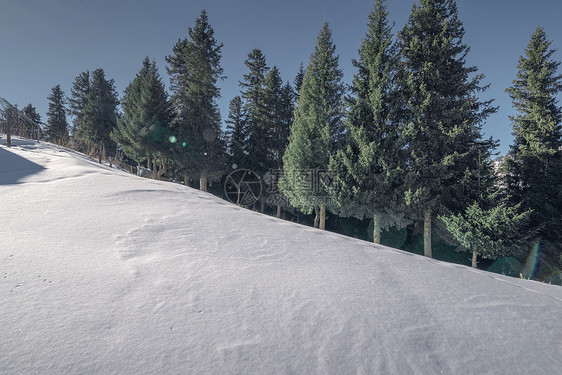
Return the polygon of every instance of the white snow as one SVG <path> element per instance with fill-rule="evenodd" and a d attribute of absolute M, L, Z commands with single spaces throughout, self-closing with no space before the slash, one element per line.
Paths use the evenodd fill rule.
<path fill-rule="evenodd" d="M 268 217 L 236 206 L 211 195 L 176 184 L 140 178 L 96 163 L 81 154 L 53 145 L 15 139 L 12 149 L 0 145 L 0 374 L 522 374 L 562 374 L 562 288 L 494 274 L 442 262 Z"/>

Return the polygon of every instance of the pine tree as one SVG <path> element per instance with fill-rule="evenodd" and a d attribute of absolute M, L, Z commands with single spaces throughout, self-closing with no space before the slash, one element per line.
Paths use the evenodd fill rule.
<path fill-rule="evenodd" d="M 280 189 L 293 206 L 305 213 L 316 211 L 317 217 L 314 224 L 325 230 L 325 221 L 327 192 L 322 182 L 326 176 L 330 157 L 336 150 L 337 145 L 341 138 L 343 110 L 342 98 L 344 91 L 342 80 L 343 74 L 338 65 L 338 57 L 335 53 L 335 47 L 328 24 L 324 23 L 319 35 L 318 40 L 306 71 L 298 100 L 290 138 L 283 159 L 284 174 L 279 183 Z"/>
<path fill-rule="evenodd" d="M 245 64 L 248 68 L 249 72 L 243 75 L 243 81 L 240 81 L 242 99 L 244 99 L 244 119 L 247 131 L 246 149 L 247 159 L 246 165 L 252 170 L 259 175 L 264 175 L 270 167 L 269 162 L 269 137 L 268 120 L 265 105 L 265 77 L 269 69 L 266 63 L 265 57 L 259 49 L 253 49 L 248 55 Z"/>
<path fill-rule="evenodd" d="M 294 82 L 295 92 L 294 90 L 296 100 L 300 95 L 300 90 L 302 86 L 304 78 L 305 72 L 304 66 L 302 62 L 301 63 L 299 67 L 299 70 L 294 80 Z"/>
<path fill-rule="evenodd" d="M 287 146 L 290 128 L 292 122 L 293 100 L 293 90 L 289 83 L 284 86 L 282 80 L 278 67 L 274 66 L 267 74 L 265 78 L 263 101 L 265 114 L 264 123 L 266 133 L 267 159 L 261 162 L 269 169 L 265 175 L 268 188 L 262 198 L 270 205 L 277 205 L 277 215 L 280 216 L 281 212 L 280 198 L 278 194 L 278 179 L 281 173 L 282 161 L 283 155 Z"/>
<path fill-rule="evenodd" d="M 113 150 L 116 145 L 110 137 L 111 131 L 116 127 L 117 117 L 117 106 L 119 102 L 113 79 L 106 80 L 104 69 L 96 69 L 92 74 L 90 89 L 86 97 L 86 104 L 82 111 L 82 119 L 77 130 L 79 138 L 93 149 L 97 149 L 98 156 L 100 164 L 107 150 Z"/>
<path fill-rule="evenodd" d="M 514 249 L 518 247 L 516 239 L 520 236 L 520 231 L 527 220 L 530 211 L 521 212 L 520 205 L 512 206 L 506 201 L 499 199 L 501 195 L 497 194 L 487 197 L 489 208 L 483 208 L 480 202 L 475 202 L 467 208 L 464 212 L 447 216 L 438 216 L 446 228 L 459 243 L 459 248 L 464 251 L 472 252 L 472 267 L 477 269 L 477 260 L 478 254 L 486 259 L 493 259 L 514 254 Z"/>
<path fill-rule="evenodd" d="M 155 60 L 151 61 L 148 57 L 144 59 L 142 68 L 131 83 L 126 89 L 121 104 L 124 114 L 118 119 L 117 126 L 111 133 L 111 137 L 122 146 L 125 154 L 139 164 L 143 161 L 147 160 L 147 167 L 152 169 L 154 178 L 159 178 L 167 170 L 167 158 L 170 154 L 170 126 L 173 116 L 171 106 L 163 83 L 158 72 Z"/>
<path fill-rule="evenodd" d="M 76 78 L 71 89 L 71 95 L 68 100 L 69 104 L 69 113 L 74 117 L 72 129 L 71 128 L 73 137 L 76 136 L 77 132 L 84 120 L 84 116 L 83 112 L 87 104 L 87 97 L 91 88 L 90 71 L 81 72 Z"/>
<path fill-rule="evenodd" d="M 404 102 L 403 107 L 402 134 L 407 153 L 406 188 L 405 200 L 416 217 L 424 217 L 424 255 L 431 257 L 431 245 L 432 219 L 436 213 L 445 212 L 449 209 L 459 212 L 468 205 L 465 197 L 471 184 L 465 184 L 465 180 L 471 180 L 478 156 L 492 141 L 482 141 L 481 129 L 482 123 L 488 115 L 496 110 L 489 101 L 482 102 L 476 97 L 477 93 L 484 90 L 480 85 L 483 75 L 469 76 L 476 72 L 478 68 L 465 66 L 465 58 L 470 48 L 463 43 L 464 32 L 455 2 L 451 0 L 420 0 L 419 4 L 414 4 L 408 22 L 399 34 L 399 42 L 402 63 L 400 80 Z"/>
<path fill-rule="evenodd" d="M 562 109 L 557 102 L 557 96 L 562 90 L 562 75 L 556 73 L 560 63 L 551 59 L 555 52 L 542 27 L 538 27 L 532 36 L 523 56 L 519 60 L 517 77 L 510 88 L 506 90 L 510 96 L 517 114 L 511 117 L 515 137 L 515 141 L 504 163 L 504 182 L 514 203 L 520 203 L 526 208 L 534 210 L 526 230 L 534 230 L 536 234 L 536 241 L 542 245 L 542 256 L 557 267 L 562 269 L 562 253 L 560 249 L 562 242 L 562 161 Z"/>
<path fill-rule="evenodd" d="M 392 226 L 404 226 L 407 222 L 403 216 L 403 175 L 400 162 L 403 158 L 396 121 L 396 99 L 395 80 L 397 65 L 397 52 L 393 42 L 392 29 L 387 20 L 388 12 L 383 0 L 377 0 L 369 17 L 368 30 L 359 50 L 359 61 L 352 61 L 358 71 L 354 76 L 352 90 L 353 95 L 349 102 L 350 111 L 345 125 L 349 135 L 348 144 L 330 159 L 330 170 L 334 175 L 334 181 L 330 188 L 331 195 L 338 204 L 337 211 L 341 216 L 351 216 L 361 219 L 368 217 L 373 218 L 374 228 L 373 239 L 375 243 L 380 243 L 381 231 Z"/>
<path fill-rule="evenodd" d="M 208 183 L 218 179 L 223 174 L 225 146 L 221 128 L 220 114 L 216 101 L 220 96 L 220 90 L 217 86 L 217 81 L 224 78 L 222 74 L 223 70 L 220 65 L 222 44 L 218 44 L 214 36 L 214 31 L 210 25 L 205 10 L 201 11 L 200 17 L 195 20 L 194 28 L 188 27 L 188 37 L 178 41 L 173 49 L 173 54 L 165 58 L 169 65 L 167 69 L 171 81 L 172 99 L 176 115 L 173 127 L 178 141 L 176 144 L 174 158 L 184 174 L 185 179 L 199 180 L 201 190 L 206 191 Z"/>
<path fill-rule="evenodd" d="M 245 146 L 246 136 L 245 132 L 246 132 L 243 114 L 243 104 L 240 96 L 236 96 L 229 102 L 229 113 L 226 121 L 227 127 L 228 148 L 232 166 L 235 168 L 243 167 L 246 161 Z"/>
<path fill-rule="evenodd" d="M 68 124 L 66 118 L 66 102 L 65 95 L 60 86 L 61 85 L 57 85 L 52 88 L 52 94 L 48 97 L 49 103 L 49 109 L 47 113 L 47 125 L 45 130 L 45 134 L 48 141 L 59 144 L 64 145 L 68 142 Z"/>
<path fill-rule="evenodd" d="M 41 117 L 37 111 L 37 109 L 30 103 L 22 109 L 22 112 L 31 120 L 37 124 L 41 124 Z"/>

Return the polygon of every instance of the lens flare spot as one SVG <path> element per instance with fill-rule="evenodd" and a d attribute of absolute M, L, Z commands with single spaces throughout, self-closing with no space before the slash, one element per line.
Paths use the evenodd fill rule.
<path fill-rule="evenodd" d="M 529 278 L 533 279 L 536 275 L 537 267 L 538 263 L 539 255 L 541 251 L 541 246 L 540 242 L 533 247 L 528 256 L 522 271 L 522 273 L 525 278 Z"/>
<path fill-rule="evenodd" d="M 207 156 L 209 154 L 206 152 L 204 152 L 204 155 Z"/>
<path fill-rule="evenodd" d="M 177 141 L 176 137 L 175 136 L 171 136 L 170 135 L 169 140 L 171 143 L 176 143 Z"/>
<path fill-rule="evenodd" d="M 183 142 L 182 146 L 185 147 L 187 146 L 187 143 L 185 142 Z"/>

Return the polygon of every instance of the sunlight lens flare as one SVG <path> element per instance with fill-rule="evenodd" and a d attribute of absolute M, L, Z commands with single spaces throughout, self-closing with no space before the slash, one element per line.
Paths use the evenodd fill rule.
<path fill-rule="evenodd" d="M 171 136 L 170 135 L 169 140 L 171 143 L 175 143 L 177 142 L 177 138 L 175 136 Z"/>
<path fill-rule="evenodd" d="M 528 256 L 523 269 L 522 273 L 524 277 L 534 279 L 536 274 L 541 245 L 540 247 L 540 242 L 533 247 Z"/>

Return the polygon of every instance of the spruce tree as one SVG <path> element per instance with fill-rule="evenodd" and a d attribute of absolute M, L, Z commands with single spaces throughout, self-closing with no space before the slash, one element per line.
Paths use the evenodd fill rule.
<path fill-rule="evenodd" d="M 270 205 L 277 205 L 277 215 L 280 216 L 281 211 L 280 198 L 278 192 L 278 180 L 282 164 L 282 160 L 288 141 L 290 126 L 292 122 L 293 96 L 292 88 L 289 84 L 283 85 L 282 79 L 278 67 L 274 66 L 267 74 L 265 78 L 264 99 L 264 107 L 265 115 L 264 122 L 266 134 L 267 158 L 263 163 L 269 169 L 265 175 L 268 188 L 262 198 Z"/>
<path fill-rule="evenodd" d="M 45 134 L 48 141 L 62 145 L 66 145 L 68 141 L 68 124 L 66 118 L 66 102 L 65 95 L 60 86 L 61 85 L 57 85 L 52 88 L 52 94 L 48 97 L 49 103 L 49 109 L 47 113 L 47 124 L 45 130 Z"/>
<path fill-rule="evenodd" d="M 472 252 L 472 267 L 477 269 L 477 259 L 478 255 L 486 259 L 496 259 L 500 257 L 516 254 L 521 245 L 526 243 L 520 233 L 528 219 L 530 211 L 522 211 L 521 204 L 513 206 L 497 191 L 482 197 L 479 201 L 475 201 L 462 212 L 457 214 L 451 214 L 447 216 L 439 216 L 445 227 L 459 244 L 458 250 Z"/>
<path fill-rule="evenodd" d="M 342 97 L 344 93 L 343 74 L 338 65 L 339 58 L 336 54 L 331 32 L 327 23 L 324 23 L 318 37 L 317 43 L 306 70 L 297 105 L 288 145 L 283 158 L 283 167 L 284 173 L 279 184 L 280 189 L 289 200 L 292 205 L 307 214 L 316 211 L 317 217 L 315 225 L 325 230 L 325 219 L 327 199 L 327 192 L 322 181 L 327 170 L 331 154 L 335 152 L 338 143 L 341 139 L 343 108 Z"/>
<path fill-rule="evenodd" d="M 83 112 L 87 104 L 87 97 L 91 88 L 90 71 L 81 72 L 75 79 L 71 91 L 71 95 L 68 100 L 69 104 L 69 112 L 74 118 L 72 128 L 72 136 L 75 137 L 80 127 L 84 120 L 84 116 Z"/>
<path fill-rule="evenodd" d="M 41 126 L 42 122 L 41 121 L 41 117 L 34 106 L 30 103 L 21 110 L 29 119 L 35 123 L 36 127 L 33 127 L 33 130 L 31 129 L 28 130 L 30 137 L 39 140 L 41 136 L 42 129 Z"/>
<path fill-rule="evenodd" d="M 208 183 L 219 179 L 223 174 L 225 147 L 221 127 L 220 113 L 216 102 L 220 95 L 220 90 L 217 86 L 218 79 L 223 79 L 223 70 L 220 65 L 222 44 L 217 42 L 214 36 L 214 31 L 208 21 L 207 13 L 203 9 L 199 17 L 195 21 L 194 28 L 188 27 L 188 37 L 178 41 L 173 49 L 173 54 L 165 58 L 169 65 L 166 70 L 170 76 L 172 93 L 172 101 L 176 115 L 173 127 L 178 142 L 175 143 L 174 156 L 176 163 L 183 172 L 185 179 L 199 180 L 200 189 L 206 192 Z"/>
<path fill-rule="evenodd" d="M 303 63 L 301 61 L 299 68 L 299 70 L 295 78 L 293 83 L 294 83 L 295 90 L 294 90 L 296 100 L 300 95 L 300 90 L 302 86 L 304 78 L 305 71 Z"/>
<path fill-rule="evenodd" d="M 229 102 L 229 113 L 226 121 L 227 125 L 228 150 L 233 168 L 239 168 L 244 167 L 246 161 L 245 146 L 246 141 L 245 124 L 243 114 L 243 104 L 240 96 L 236 96 Z"/>
<path fill-rule="evenodd" d="M 267 172 L 270 167 L 269 158 L 269 135 L 268 120 L 265 105 L 265 77 L 269 69 L 266 63 L 265 55 L 258 49 L 253 49 L 248 55 L 245 64 L 249 69 L 248 73 L 243 75 L 243 81 L 240 81 L 241 93 L 244 103 L 244 119 L 247 131 L 246 149 L 247 159 L 246 166 L 262 177 Z"/>
<path fill-rule="evenodd" d="M 349 113 L 345 125 L 349 137 L 345 148 L 341 149 L 330 160 L 330 170 L 335 176 L 329 191 L 337 205 L 337 213 L 342 216 L 351 216 L 361 219 L 367 217 L 373 219 L 374 226 L 373 241 L 380 244 L 381 231 L 389 227 L 405 225 L 403 197 L 403 175 L 400 162 L 403 158 L 396 121 L 396 99 L 395 80 L 397 65 L 397 53 L 393 40 L 392 29 L 387 20 L 388 13 L 383 0 L 377 0 L 369 17 L 368 30 L 359 50 L 359 60 L 352 63 L 358 70 L 353 79 L 352 96 L 349 101 Z"/>
<path fill-rule="evenodd" d="M 115 144 L 110 137 L 111 131 L 116 127 L 117 117 L 117 106 L 119 102 L 113 79 L 106 80 L 105 73 L 101 68 L 93 71 L 90 86 L 90 90 L 86 97 L 86 104 L 82 111 L 82 120 L 79 124 L 78 133 L 78 137 L 92 149 L 97 151 L 100 164 L 107 150 L 114 150 Z"/>
<path fill-rule="evenodd" d="M 456 4 L 453 0 L 420 0 L 418 4 L 414 4 L 408 22 L 399 34 L 399 43 L 401 55 L 400 81 L 403 101 L 402 124 L 401 132 L 407 155 L 405 185 L 407 189 L 405 196 L 406 203 L 417 218 L 424 218 L 424 255 L 431 257 L 431 242 L 432 220 L 436 213 L 444 213 L 448 210 L 461 211 L 470 204 L 466 196 L 471 185 L 463 181 L 473 179 L 478 154 L 492 143 L 482 140 L 481 129 L 482 123 L 488 115 L 496 110 L 489 101 L 480 101 L 475 95 L 486 88 L 479 85 L 484 76 L 474 74 L 478 68 L 466 66 L 465 58 L 470 48 L 463 43 L 464 29 L 458 15 Z"/>
<path fill-rule="evenodd" d="M 30 103 L 22 109 L 22 111 L 27 117 L 38 125 L 41 124 L 41 117 L 37 111 L 37 109 Z"/>
<path fill-rule="evenodd" d="M 525 208 L 534 210 L 526 230 L 534 230 L 536 234 L 535 241 L 542 245 L 542 258 L 562 269 L 562 253 L 560 249 L 562 242 L 562 161 L 562 108 L 558 105 L 557 96 L 562 90 L 562 75 L 556 73 L 560 63 L 551 59 L 556 50 L 551 48 L 551 43 L 542 27 L 538 27 L 532 35 L 524 56 L 521 56 L 517 66 L 519 70 L 512 86 L 506 90 L 511 98 L 517 115 L 511 117 L 515 137 L 515 141 L 504 163 L 504 182 L 514 203 L 521 203 Z"/>
<path fill-rule="evenodd" d="M 170 126 L 173 116 L 171 106 L 163 83 L 158 72 L 155 61 L 146 57 L 143 62 L 142 68 L 131 83 L 126 89 L 121 104 L 123 115 L 117 120 L 117 126 L 111 133 L 111 138 L 121 145 L 126 156 L 140 163 L 146 160 L 148 168 L 152 169 L 154 178 L 159 178 L 165 172 L 168 165 L 167 159 L 170 155 Z"/>

